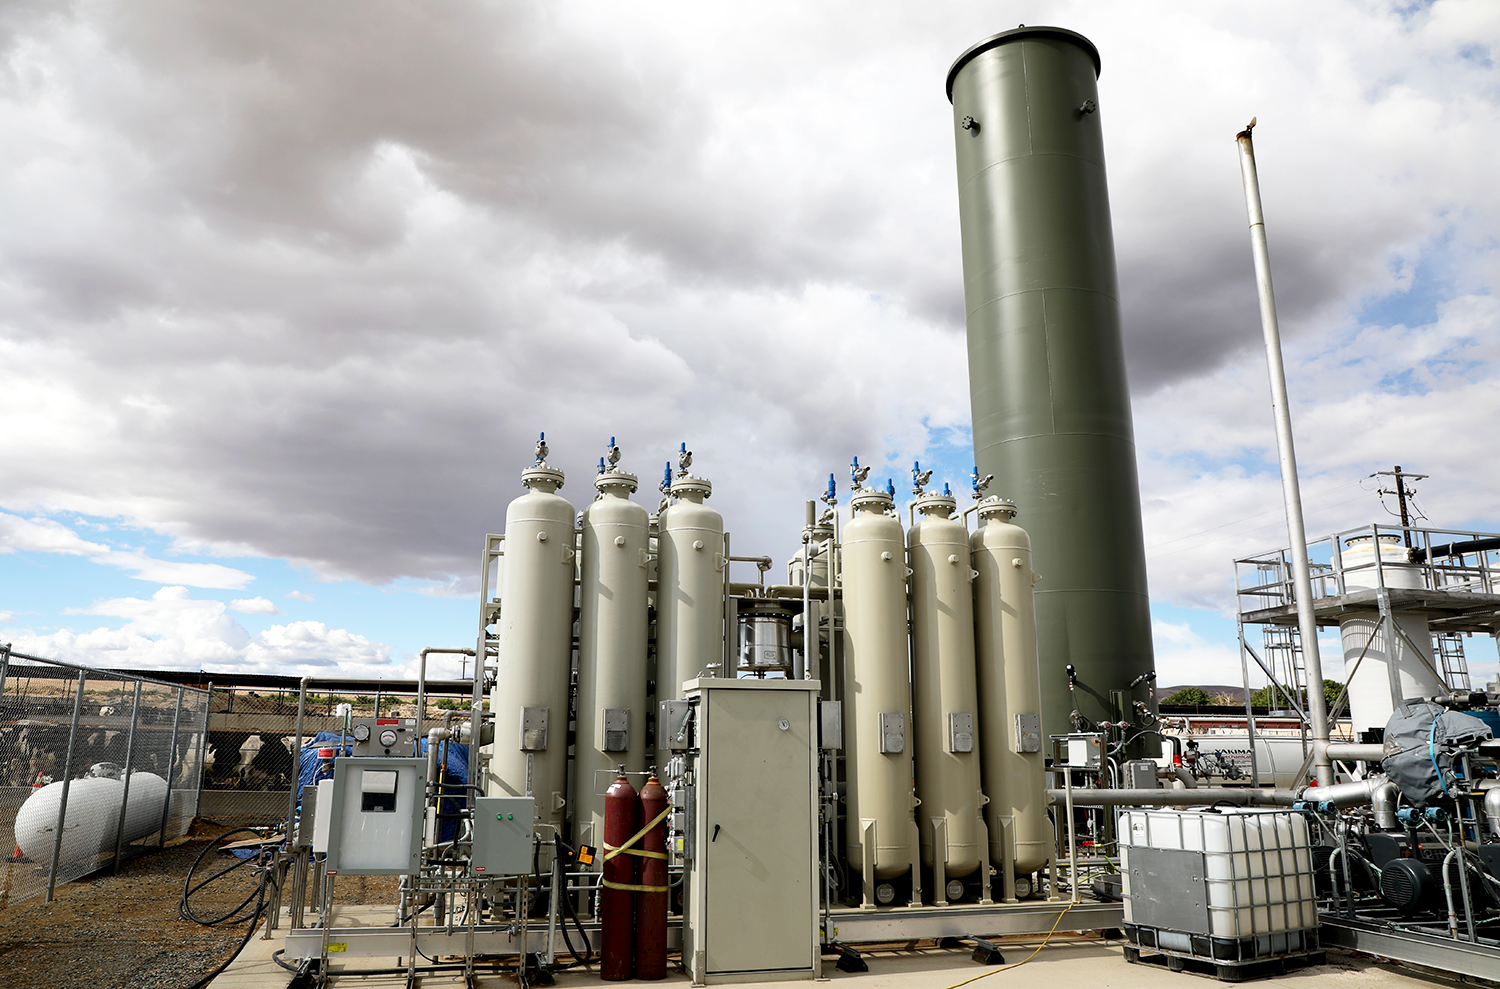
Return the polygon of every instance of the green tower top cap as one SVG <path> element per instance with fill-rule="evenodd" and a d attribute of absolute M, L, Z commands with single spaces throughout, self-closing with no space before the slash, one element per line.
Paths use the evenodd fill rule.
<path fill-rule="evenodd" d="M 978 55 L 1007 43 L 1034 38 L 1046 37 L 1072 42 L 1084 50 L 1094 63 L 1096 78 L 1101 74 L 1102 67 L 1098 50 L 1087 38 L 1073 31 L 1056 27 L 1021 27 L 996 34 L 974 45 L 961 54 L 949 69 L 946 79 L 946 89 L 948 100 L 952 103 L 954 80 L 959 71 Z"/>

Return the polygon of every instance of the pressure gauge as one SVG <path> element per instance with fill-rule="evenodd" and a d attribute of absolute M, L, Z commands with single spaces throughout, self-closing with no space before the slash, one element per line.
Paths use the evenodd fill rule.
<path fill-rule="evenodd" d="M 353 729 L 353 737 L 356 742 L 363 743 L 367 742 L 371 736 L 371 729 L 369 725 L 363 724 L 358 724 Z"/>
<path fill-rule="evenodd" d="M 379 742 L 381 746 L 388 748 L 394 746 L 398 739 L 398 733 L 393 729 L 388 728 L 381 731 L 379 737 Z"/>

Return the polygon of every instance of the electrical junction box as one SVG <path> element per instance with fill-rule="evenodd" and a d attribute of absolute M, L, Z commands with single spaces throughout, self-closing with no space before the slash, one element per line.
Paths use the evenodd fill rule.
<path fill-rule="evenodd" d="M 1055 747 L 1054 765 L 1064 768 L 1098 770 L 1102 767 L 1103 735 L 1079 733 L 1052 736 Z"/>
<path fill-rule="evenodd" d="M 691 835 L 685 882 L 682 958 L 694 984 L 810 979 L 819 977 L 817 856 L 819 681 L 701 678 L 684 684 L 687 697 L 696 700 L 697 751 L 690 754 L 687 825 Z"/>
<path fill-rule="evenodd" d="M 1122 767 L 1125 780 L 1124 787 L 1128 789 L 1156 789 L 1160 788 L 1155 760 L 1128 760 Z"/>
<path fill-rule="evenodd" d="M 535 800 L 529 797 L 479 797 L 474 800 L 473 841 L 470 864 L 470 872 L 477 876 L 502 876 L 531 874 L 533 863 L 535 820 Z"/>
<path fill-rule="evenodd" d="M 334 797 L 334 779 L 326 779 L 318 782 L 314 791 L 306 796 L 314 796 L 311 838 L 311 846 L 314 854 L 326 854 L 328 850 L 332 812 L 331 808 Z M 318 812 L 320 806 L 322 811 Z"/>
<path fill-rule="evenodd" d="M 665 746 L 658 742 L 658 747 L 674 752 L 682 752 L 692 747 L 691 728 L 691 707 L 686 700 L 664 700 L 659 703 L 658 728 L 659 737 L 665 738 Z"/>
<path fill-rule="evenodd" d="M 419 758 L 347 757 L 336 760 L 331 799 L 325 807 L 321 792 L 318 802 L 319 825 L 327 810 L 329 832 L 326 865 L 328 872 L 349 875 L 415 874 L 419 871 L 423 820 L 425 807 L 426 759 Z"/>

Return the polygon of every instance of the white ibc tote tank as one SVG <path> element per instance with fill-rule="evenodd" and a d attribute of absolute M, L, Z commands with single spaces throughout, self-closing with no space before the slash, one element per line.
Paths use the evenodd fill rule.
<path fill-rule="evenodd" d="M 964 897 L 964 885 L 959 880 L 983 865 L 983 899 L 989 899 L 988 842 L 980 813 L 983 802 L 976 713 L 977 697 L 969 535 L 966 524 L 952 516 L 957 504 L 949 494 L 923 493 L 913 503 L 921 517 L 908 532 L 911 578 L 912 654 L 917 794 L 921 802 L 917 814 L 923 864 L 933 869 L 933 898 L 939 904 Z"/>
<path fill-rule="evenodd" d="M 991 495 L 979 503 L 980 526 L 971 537 L 972 564 L 977 573 L 974 584 L 976 644 L 982 766 L 991 860 L 998 867 L 1010 861 L 1010 875 L 1002 875 L 1008 895 L 1012 876 L 1030 874 L 1045 865 L 1054 851 L 1054 834 L 1048 819 L 1040 720 L 1041 696 L 1033 585 L 1040 578 L 1033 570 L 1029 535 L 1011 521 L 1017 513 L 1015 503 Z"/>
<path fill-rule="evenodd" d="M 534 795 L 538 822 L 560 828 L 565 824 L 568 706 L 572 659 L 573 593 L 575 569 L 574 507 L 555 492 L 563 486 L 564 472 L 547 465 L 540 447 L 538 461 L 520 476 L 528 492 L 509 503 L 506 514 L 501 613 L 499 617 L 497 680 L 490 697 L 496 728 L 484 789 L 489 796 Z"/>
<path fill-rule="evenodd" d="M 646 738 L 649 533 L 648 512 L 628 498 L 639 488 L 636 475 L 614 468 L 620 452 L 612 440 L 608 463 L 602 459 L 595 485 L 600 494 L 584 512 L 581 565 L 579 660 L 574 779 L 574 834 L 577 841 L 599 847 L 603 839 L 604 798 L 601 792 L 614 777 L 600 774 L 601 786 L 595 787 L 596 771 L 614 772 L 621 764 L 630 772 L 644 772 L 648 759 Z"/>
<path fill-rule="evenodd" d="M 113 855 L 125 785 L 121 779 L 89 776 L 68 783 L 68 800 L 58 863 L 88 862 L 101 855 Z M 46 865 L 52 862 L 58 816 L 64 784 L 59 780 L 33 792 L 17 811 L 14 822 L 15 843 L 27 859 Z M 166 780 L 145 771 L 131 774 L 125 823 L 121 841 L 125 844 L 160 830 L 168 790 Z"/>
<path fill-rule="evenodd" d="M 1435 670 L 1430 631 L 1425 612 L 1404 612 L 1393 615 L 1397 641 L 1391 643 L 1378 609 L 1349 612 L 1339 619 L 1346 678 L 1357 660 L 1360 665 L 1347 683 L 1352 727 L 1358 738 L 1360 732 L 1384 728 L 1400 700 L 1448 693 L 1447 688 Z M 1380 534 L 1378 563 L 1374 536 L 1359 536 L 1346 539 L 1341 558 L 1345 592 L 1379 587 L 1382 579 L 1386 588 L 1423 588 L 1424 582 L 1421 568 L 1406 562 L 1407 551 L 1399 535 Z M 1389 665 L 1395 662 L 1395 689 Z"/>
<path fill-rule="evenodd" d="M 908 650 L 904 537 L 890 493 L 860 488 L 852 498 L 853 517 L 843 532 L 841 558 L 845 622 L 844 679 L 845 717 L 853 742 L 846 747 L 848 790 L 847 854 L 851 867 L 863 870 L 865 903 L 880 901 L 873 880 L 891 879 L 911 870 L 913 903 L 920 902 L 919 844 L 914 820 L 913 759 L 910 737 L 911 695 Z"/>
<path fill-rule="evenodd" d="M 711 482 L 682 472 L 668 484 L 668 492 L 675 501 L 659 514 L 659 547 L 657 623 L 657 699 L 679 699 L 683 682 L 698 676 L 707 665 L 722 663 L 724 635 L 724 524 L 721 514 L 703 503 L 712 493 Z"/>

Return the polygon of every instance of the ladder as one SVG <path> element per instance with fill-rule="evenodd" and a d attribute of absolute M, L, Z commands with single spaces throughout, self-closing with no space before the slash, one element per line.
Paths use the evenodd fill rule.
<path fill-rule="evenodd" d="M 1306 675 L 1299 629 L 1296 625 L 1267 624 L 1263 630 L 1263 644 L 1267 663 L 1283 686 L 1292 692 L 1299 704 L 1306 695 Z"/>
<path fill-rule="evenodd" d="M 1467 691 L 1472 689 L 1463 644 L 1463 634 L 1459 632 L 1438 632 L 1433 634 L 1433 652 L 1439 662 L 1442 675 L 1449 689 Z"/>

